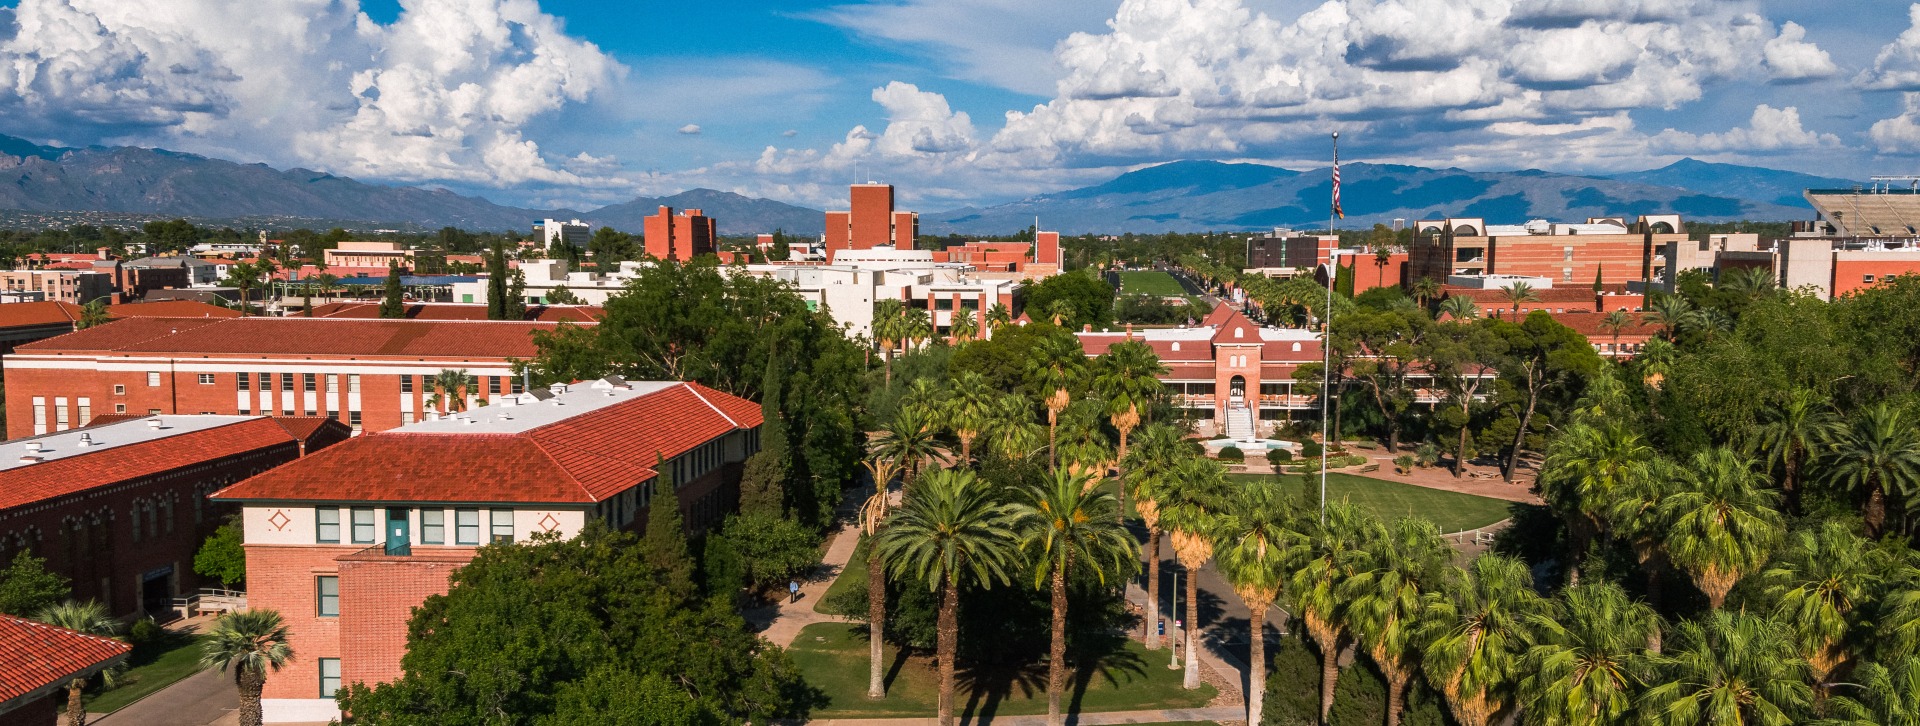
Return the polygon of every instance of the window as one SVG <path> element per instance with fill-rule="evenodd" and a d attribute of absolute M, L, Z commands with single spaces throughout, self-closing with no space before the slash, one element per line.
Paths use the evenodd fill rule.
<path fill-rule="evenodd" d="M 156 371 L 147 372 L 147 387 L 156 387 L 160 386 L 160 373 Z"/>
<path fill-rule="evenodd" d="M 490 539 L 492 543 L 512 542 L 514 538 L 514 512 L 510 510 L 495 509 L 490 511 Z"/>
<path fill-rule="evenodd" d="M 404 393 L 410 393 L 414 391 L 413 379 L 413 375 L 409 374 L 403 374 L 399 377 L 400 381 L 400 390 Z"/>
<path fill-rule="evenodd" d="M 149 408 L 146 415 L 153 416 L 161 415 L 162 412 L 161 409 L 155 408 Z"/>
<path fill-rule="evenodd" d="M 55 430 L 60 431 L 67 430 L 70 426 L 67 402 L 65 398 L 55 398 L 54 408 L 55 414 Z"/>
<path fill-rule="evenodd" d="M 337 421 L 339 420 L 339 415 L 337 411 L 331 410 L 327 410 L 325 413 L 325 417 L 332 420 Z"/>
<path fill-rule="evenodd" d="M 282 373 L 280 376 L 280 390 L 284 392 L 290 392 L 294 390 L 294 373 Z"/>
<path fill-rule="evenodd" d="M 319 658 L 318 660 L 320 679 L 320 697 L 330 699 L 334 698 L 341 684 L 340 658 Z"/>
<path fill-rule="evenodd" d="M 360 392 L 360 387 L 361 379 L 359 374 L 349 374 L 348 379 L 349 393 L 356 393 Z"/>
<path fill-rule="evenodd" d="M 340 509 L 332 507 L 316 508 L 316 542 L 321 543 L 340 543 Z"/>
<path fill-rule="evenodd" d="M 1871 274 L 1863 275 L 1863 283 L 1871 283 L 1875 282 L 1875 276 Z"/>
<path fill-rule="evenodd" d="M 358 426 L 362 424 L 361 417 L 361 411 L 349 411 L 349 423 L 354 426 Z"/>
<path fill-rule="evenodd" d="M 445 544 L 445 531 L 444 510 L 430 509 L 421 510 L 421 543 L 426 544 Z"/>
<path fill-rule="evenodd" d="M 332 393 L 338 392 L 339 388 L 339 374 L 327 374 L 326 379 L 326 388 L 327 392 Z"/>
<path fill-rule="evenodd" d="M 114 395 L 125 395 L 126 391 L 126 386 L 123 384 L 114 384 L 113 391 Z"/>
<path fill-rule="evenodd" d="M 283 409 L 282 414 L 284 416 L 295 416 L 295 410 L 291 409 Z"/>
<path fill-rule="evenodd" d="M 272 377 L 270 373 L 261 372 L 257 374 L 258 390 L 263 392 L 272 391 Z"/>
<path fill-rule="evenodd" d="M 119 414 L 123 414 L 127 412 L 126 404 L 122 403 L 117 403 L 119 404 L 115 404 L 115 413 Z M 247 412 L 242 411 L 243 414 Z"/>
<path fill-rule="evenodd" d="M 479 519 L 477 510 L 455 510 L 456 518 L 456 544 L 467 545 L 474 545 L 479 544 Z"/>
<path fill-rule="evenodd" d="M 241 373 L 236 376 L 237 387 L 237 391 L 244 392 L 250 391 L 251 387 L 251 377 L 247 374 Z"/>
<path fill-rule="evenodd" d="M 492 396 L 497 396 L 501 394 L 501 377 L 496 376 L 488 377 L 488 393 Z"/>
<path fill-rule="evenodd" d="M 374 543 L 377 531 L 374 514 L 374 510 L 367 508 L 356 508 L 351 510 L 351 528 L 352 542 L 358 544 Z"/>
<path fill-rule="evenodd" d="M 302 375 L 303 392 L 316 392 L 316 374 L 312 373 L 306 373 Z"/>
<path fill-rule="evenodd" d="M 202 385 L 213 385 L 215 382 L 215 374 L 203 373 L 197 376 L 198 383 Z"/>
<path fill-rule="evenodd" d="M 339 614 L 339 599 L 338 576 L 318 576 L 316 580 L 317 590 L 317 615 L 336 618 Z"/>
<path fill-rule="evenodd" d="M 1572 261 L 1574 253 L 1574 246 L 1563 246 L 1563 261 Z"/>
<path fill-rule="evenodd" d="M 509 378 L 509 392 L 513 394 L 518 394 L 523 393 L 522 381 L 517 378 Z"/>

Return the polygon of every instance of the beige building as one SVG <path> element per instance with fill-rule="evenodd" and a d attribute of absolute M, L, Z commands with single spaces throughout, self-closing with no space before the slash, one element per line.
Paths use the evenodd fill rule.
<path fill-rule="evenodd" d="M 413 252 L 402 247 L 399 243 L 382 241 L 341 241 L 336 248 L 324 250 L 324 262 L 330 268 L 386 268 L 393 262 L 407 268 L 411 268 L 414 258 Z"/>
<path fill-rule="evenodd" d="M 0 272 L 0 289 L 9 295 L 25 299 L 27 293 L 39 293 L 39 300 L 65 302 L 77 305 L 84 305 L 97 299 L 110 299 L 115 292 L 114 276 L 110 273 L 78 270 L 13 270 Z"/>

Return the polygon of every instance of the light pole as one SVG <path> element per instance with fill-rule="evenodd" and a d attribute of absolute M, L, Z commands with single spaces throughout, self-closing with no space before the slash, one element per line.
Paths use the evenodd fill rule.
<path fill-rule="evenodd" d="M 1184 637 L 1175 638 L 1172 633 L 1173 629 L 1169 629 L 1168 635 L 1171 642 L 1169 646 L 1170 657 L 1169 670 L 1176 670 L 1180 669 L 1180 647 L 1184 641 Z M 1168 619 L 1179 624 L 1180 570 L 1174 570 L 1173 604 L 1172 617 Z M 1184 623 L 1179 629 L 1184 636 Z"/>
<path fill-rule="evenodd" d="M 1325 524 L 1327 479 L 1328 449 L 1330 445 L 1329 426 L 1331 411 L 1330 382 L 1331 378 L 1330 353 L 1330 339 L 1334 284 L 1337 277 L 1337 260 L 1330 253 L 1329 258 L 1330 264 L 1326 289 L 1326 305 L 1322 328 L 1323 374 L 1322 451 L 1320 465 L 1320 524 Z M 1338 163 L 1337 144 L 1339 135 L 1337 131 L 1332 133 L 1333 147 L 1333 168 L 1332 175 L 1335 204 L 1329 215 L 1329 235 L 1334 236 L 1337 248 L 1337 235 L 1335 225 L 1338 206 Z"/>

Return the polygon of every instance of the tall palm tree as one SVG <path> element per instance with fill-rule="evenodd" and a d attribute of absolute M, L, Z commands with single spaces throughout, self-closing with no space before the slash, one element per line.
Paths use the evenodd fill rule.
<path fill-rule="evenodd" d="M 954 310 L 952 315 L 948 333 L 952 340 L 956 343 L 971 341 L 976 335 L 978 330 L 973 311 L 964 309 Z"/>
<path fill-rule="evenodd" d="M 1907 657 L 1888 664 L 1873 663 L 1860 667 L 1850 679 L 1860 697 L 1836 697 L 1833 701 L 1834 710 L 1844 714 L 1842 718 L 1829 719 L 1816 722 L 1821 726 L 1920 726 L 1920 657 Z"/>
<path fill-rule="evenodd" d="M 261 694 L 267 673 L 278 670 L 292 660 L 294 653 L 288 642 L 288 630 L 277 611 L 269 609 L 256 609 L 226 614 L 215 622 L 202 643 L 201 667 L 217 667 L 224 673 L 231 667 L 241 699 L 239 718 L 241 726 L 258 726 L 262 723 Z"/>
<path fill-rule="evenodd" d="M 1319 649 L 1321 661 L 1320 721 L 1325 724 L 1329 716 L 1339 671 L 1339 660 L 1349 634 L 1346 586 L 1365 562 L 1363 550 L 1364 538 L 1384 532 L 1371 515 L 1346 501 L 1328 502 L 1322 520 L 1306 528 L 1307 541 L 1291 564 L 1286 591 L 1294 612 L 1300 617 L 1307 633 Z"/>
<path fill-rule="evenodd" d="M 1412 281 L 1409 285 L 1408 291 L 1420 307 L 1425 308 L 1427 304 L 1441 294 L 1441 286 L 1435 279 L 1428 277 L 1421 277 Z"/>
<path fill-rule="evenodd" d="M 957 652 L 959 595 L 963 584 L 988 587 L 1009 582 L 1008 571 L 1018 564 L 1018 511 L 1012 504 L 996 500 L 996 490 L 979 482 L 969 470 L 942 470 L 930 471 L 890 517 L 875 543 L 892 577 L 915 579 L 940 596 L 936 625 L 939 689 L 937 714 L 942 726 L 954 725 L 955 661 Z"/>
<path fill-rule="evenodd" d="M 1159 520 L 1158 492 L 1176 465 L 1183 459 L 1195 456 L 1179 429 L 1164 423 L 1156 423 L 1143 428 L 1138 445 L 1130 452 L 1124 465 L 1131 474 L 1122 484 L 1131 487 L 1135 496 L 1135 507 L 1148 534 L 1145 552 L 1147 563 L 1147 609 L 1144 644 L 1147 649 L 1158 649 L 1160 636 L 1158 626 L 1160 621 L 1159 598 L 1160 545 L 1163 534 Z"/>
<path fill-rule="evenodd" d="M 1645 384 L 1657 390 L 1661 388 L 1664 379 L 1671 374 L 1678 353 L 1672 342 L 1665 338 L 1654 338 L 1646 342 L 1634 360 L 1638 364 L 1642 378 Z"/>
<path fill-rule="evenodd" d="M 904 337 L 904 303 L 897 299 L 881 299 L 874 304 L 871 328 L 874 342 L 879 346 L 883 354 L 884 380 L 887 387 L 891 387 L 891 367 L 895 349 Z"/>
<path fill-rule="evenodd" d="M 1020 461 L 1037 454 L 1041 446 L 1041 434 L 1039 425 L 1034 422 L 1031 401 L 1020 393 L 998 395 L 994 399 L 990 409 L 987 440 L 987 448 L 995 455 L 1006 461 Z"/>
<path fill-rule="evenodd" d="M 1549 601 L 1550 611 L 1530 616 L 1535 639 L 1522 661 L 1524 676 L 1518 690 L 1531 722 L 1549 726 L 1599 726 L 1626 723 L 1634 695 L 1647 680 L 1649 662 L 1643 646 L 1656 636 L 1661 621 L 1651 606 L 1631 599 L 1620 586 L 1603 581 L 1566 588 L 1557 600 Z"/>
<path fill-rule="evenodd" d="M 1634 470 L 1621 487 L 1611 492 L 1612 500 L 1603 510 L 1610 535 L 1625 540 L 1634 552 L 1639 570 L 1644 578 L 1643 594 L 1649 602 L 1658 605 L 1662 600 L 1662 568 L 1654 559 L 1663 554 L 1669 525 L 1662 517 L 1661 507 L 1666 498 L 1680 487 L 1685 479 L 1678 464 L 1662 456 L 1645 462 Z"/>
<path fill-rule="evenodd" d="M 1286 564 L 1304 544 L 1306 538 L 1297 531 L 1298 514 L 1292 502 L 1284 497 L 1276 480 L 1265 479 L 1236 490 L 1220 518 L 1215 536 L 1217 567 L 1249 610 L 1250 648 L 1250 684 L 1266 684 L 1265 626 L 1268 611 L 1281 595 L 1289 572 Z M 1263 688 L 1254 687 L 1247 692 L 1248 724 L 1263 724 Z"/>
<path fill-rule="evenodd" d="M 1422 644 L 1419 637 L 1427 593 L 1438 592 L 1449 572 L 1451 554 L 1437 526 L 1425 518 L 1409 517 L 1381 526 L 1381 530 L 1366 540 L 1359 571 L 1345 583 L 1344 594 L 1348 602 L 1350 627 L 1387 680 L 1387 726 L 1398 726 L 1406 689 L 1414 677 Z"/>
<path fill-rule="evenodd" d="M 1519 321 L 1521 308 L 1526 303 L 1540 302 L 1540 297 L 1537 291 L 1528 283 L 1521 281 L 1515 281 L 1502 290 L 1502 295 L 1511 305 L 1515 322 Z"/>
<path fill-rule="evenodd" d="M 1754 724 L 1758 726 L 1783 726 L 1804 721 L 1812 700 L 1805 662 L 1795 655 L 1790 639 L 1778 624 L 1751 614 L 1715 611 L 1697 620 L 1681 621 L 1675 628 L 1677 647 L 1670 653 L 1653 658 L 1657 668 L 1653 686 L 1643 695 L 1645 722 L 1671 726 L 1702 724 Z"/>
<path fill-rule="evenodd" d="M 1750 443 L 1750 449 L 1759 454 L 1769 466 L 1778 465 L 1784 470 L 1781 483 L 1790 511 L 1798 511 L 1801 474 L 1816 449 L 1836 432 L 1838 420 L 1829 406 L 1830 399 L 1805 388 L 1794 388 L 1774 405 L 1762 409 Z"/>
<path fill-rule="evenodd" d="M 1079 387 L 1086 369 L 1087 360 L 1077 338 L 1065 335 L 1054 335 L 1045 338 L 1031 350 L 1027 365 L 1027 376 L 1031 387 L 1041 395 L 1043 404 L 1048 412 L 1048 449 L 1050 466 L 1057 463 L 1054 450 L 1059 414 L 1070 402 L 1072 389 Z"/>
<path fill-rule="evenodd" d="M 1607 531 L 1605 513 L 1619 491 L 1653 455 L 1653 451 L 1637 434 L 1617 422 L 1597 426 L 1577 423 L 1566 428 L 1549 447 L 1537 485 L 1543 498 L 1567 523 L 1570 548 L 1568 564 L 1571 584 L 1577 584 L 1579 563 L 1584 559 L 1593 538 Z"/>
<path fill-rule="evenodd" d="M 901 394 L 899 400 L 899 410 L 903 411 L 911 409 L 923 415 L 937 426 L 944 425 L 943 417 L 946 410 L 946 399 L 949 393 L 941 383 L 930 377 L 915 378 Z"/>
<path fill-rule="evenodd" d="M 1076 306 L 1070 301 L 1063 299 L 1056 299 L 1048 303 L 1045 310 L 1047 316 L 1055 326 L 1062 326 L 1065 321 L 1073 319 L 1078 313 Z"/>
<path fill-rule="evenodd" d="M 1632 318 L 1623 310 L 1614 310 L 1605 314 L 1600 321 L 1600 327 L 1611 335 L 1612 342 L 1611 349 L 1616 357 L 1620 355 L 1620 349 L 1619 340 L 1622 332 L 1632 324 Z"/>
<path fill-rule="evenodd" d="M 1158 378 L 1170 371 L 1145 342 L 1127 341 L 1113 345 L 1094 362 L 1093 391 L 1106 400 L 1109 421 L 1118 433 L 1117 460 L 1124 462 L 1127 456 L 1130 433 L 1141 424 L 1145 409 L 1166 389 Z M 1122 469 L 1119 513 L 1124 514 L 1126 488 Z"/>
<path fill-rule="evenodd" d="M 1013 318 L 1007 306 L 1003 303 L 995 302 L 987 309 L 986 320 L 989 333 L 996 331 L 1000 328 L 1012 323 Z"/>
<path fill-rule="evenodd" d="M 58 627 L 90 635 L 111 637 L 118 633 L 121 623 L 112 616 L 104 604 L 91 600 L 80 602 L 68 600 L 61 603 L 49 606 L 36 615 L 37 620 Z M 86 722 L 86 712 L 81 695 L 89 679 L 76 677 L 67 683 L 67 726 L 83 726 Z"/>
<path fill-rule="evenodd" d="M 463 411 L 466 407 L 465 399 L 471 378 L 465 369 L 443 369 L 436 374 L 432 380 L 432 384 L 436 392 L 428 398 L 428 405 L 439 407 L 442 416 Z"/>
<path fill-rule="evenodd" d="M 1867 536 L 1876 539 L 1884 532 L 1887 519 L 1887 496 L 1892 493 L 1907 499 L 1920 493 L 1920 436 L 1903 409 L 1882 401 L 1858 411 L 1832 435 L 1827 456 L 1822 462 L 1826 477 L 1837 489 L 1850 490 L 1865 497 L 1863 515 Z"/>
<path fill-rule="evenodd" d="M 950 453 L 937 441 L 937 428 L 929 411 L 916 407 L 902 407 L 893 419 L 884 424 L 869 449 L 872 455 L 892 460 L 896 470 L 902 475 L 904 487 L 911 488 L 930 463 L 938 465 L 950 458 Z"/>
<path fill-rule="evenodd" d="M 1644 322 L 1660 327 L 1664 338 L 1670 342 L 1678 335 L 1699 325 L 1702 321 L 1700 311 L 1684 296 L 1673 294 L 1656 294 L 1647 304 L 1647 311 L 1643 316 Z"/>
<path fill-rule="evenodd" d="M 944 411 L 941 417 L 947 428 L 952 431 L 961 444 L 960 461 L 963 465 L 970 465 L 972 458 L 972 444 L 990 424 L 994 406 L 998 393 L 981 373 L 969 370 L 960 372 L 954 379 L 950 393 L 944 400 Z"/>
<path fill-rule="evenodd" d="M 1674 563 L 1686 571 L 1717 611 L 1723 604 L 1727 594 L 1742 577 L 1760 568 L 1785 535 L 1784 519 L 1778 510 L 1779 493 L 1766 487 L 1765 476 L 1754 469 L 1752 461 L 1725 447 L 1697 453 L 1682 471 L 1683 483 L 1661 502 L 1658 516 L 1667 526 L 1665 550 Z"/>
<path fill-rule="evenodd" d="M 109 311 L 104 297 L 89 302 L 81 307 L 80 314 L 74 325 L 76 330 L 82 330 L 104 324 L 112 320 L 112 315 Z"/>
<path fill-rule="evenodd" d="M 1463 726 L 1485 726 L 1515 703 L 1517 687 L 1525 672 L 1520 663 L 1527 647 L 1533 640 L 1536 619 L 1549 611 L 1549 602 L 1535 590 L 1527 565 L 1518 559 L 1489 553 L 1476 559 L 1462 577 L 1447 578 L 1438 592 L 1428 593 L 1421 627 L 1425 649 L 1423 666 L 1429 682 L 1436 684 L 1445 695 L 1457 722 Z"/>
<path fill-rule="evenodd" d="M 1882 573 L 1891 569 L 1885 551 L 1872 547 L 1871 543 L 1855 534 L 1848 524 L 1828 519 L 1817 528 L 1795 532 L 1772 565 L 1762 573 L 1767 598 L 1776 603 L 1775 617 L 1792 631 L 1797 652 L 1807 661 L 1816 684 L 1827 682 L 1829 676 L 1850 661 L 1849 641 L 1864 630 L 1864 611 L 1877 591 Z"/>
<path fill-rule="evenodd" d="M 258 287 L 261 269 L 252 263 L 241 261 L 229 266 L 226 284 L 235 287 L 242 316 L 248 315 L 251 305 L 249 292 Z"/>
<path fill-rule="evenodd" d="M 1065 722 L 1060 702 L 1067 685 L 1066 628 L 1068 582 L 1074 573 L 1092 573 L 1103 585 L 1113 580 L 1124 581 L 1137 567 L 1138 545 L 1113 512 L 1118 506 L 1114 496 L 1105 489 L 1088 486 L 1088 477 L 1058 470 L 1027 493 L 1021 507 L 1023 529 L 1022 544 L 1034 565 L 1034 586 L 1049 588 L 1052 611 L 1048 677 L 1049 725 L 1059 726 Z"/>
<path fill-rule="evenodd" d="M 1438 309 L 1439 313 L 1458 321 L 1470 321 L 1479 317 L 1480 310 L 1473 300 L 1464 296 L 1454 295 L 1442 300 Z"/>
<path fill-rule="evenodd" d="M 868 541 L 868 595 L 870 675 L 868 697 L 876 699 L 885 697 L 885 688 L 882 662 L 886 599 L 884 565 L 879 547 L 875 546 L 876 538 L 883 526 L 888 512 L 888 489 L 900 470 L 897 461 L 881 455 L 861 461 L 870 473 L 875 491 L 861 507 L 860 526 Z"/>
<path fill-rule="evenodd" d="M 1161 527 L 1166 530 L 1176 556 L 1186 573 L 1186 610 L 1183 627 L 1185 660 L 1184 689 L 1197 689 L 1200 685 L 1197 651 L 1198 640 L 1197 574 L 1213 554 L 1213 528 L 1226 500 L 1227 486 L 1224 468 L 1219 463 L 1203 457 L 1191 456 L 1182 458 L 1159 484 L 1155 498 Z"/>
<path fill-rule="evenodd" d="M 1718 286 L 1734 292 L 1750 299 L 1763 296 L 1774 291 L 1776 287 L 1775 277 L 1769 268 L 1750 268 L 1723 270 Z"/>
<path fill-rule="evenodd" d="M 933 337 L 934 331 L 929 313 L 925 308 L 909 307 L 904 310 L 901 320 L 900 338 L 907 343 L 909 348 L 916 348 Z"/>

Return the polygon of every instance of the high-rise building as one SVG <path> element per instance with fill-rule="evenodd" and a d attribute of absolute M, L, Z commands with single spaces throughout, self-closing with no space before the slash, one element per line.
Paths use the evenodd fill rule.
<path fill-rule="evenodd" d="M 659 206 L 656 214 L 644 219 L 644 248 L 650 257 L 661 260 L 690 261 L 699 255 L 715 253 L 717 229 L 716 221 L 697 208 L 687 209 L 676 215 L 670 206 Z"/>
<path fill-rule="evenodd" d="M 535 225 L 535 231 L 542 237 L 544 249 L 555 250 L 558 245 L 567 245 L 583 250 L 587 248 L 591 235 L 591 225 L 576 219 L 564 222 L 552 219 L 545 219 Z"/>
<path fill-rule="evenodd" d="M 830 260 L 837 250 L 865 250 L 881 246 L 890 246 L 900 249 L 911 249 L 917 232 L 918 214 L 913 212 L 896 211 L 894 207 L 894 189 L 890 184 L 869 183 L 850 186 L 850 211 L 826 211 L 823 246 Z"/>

